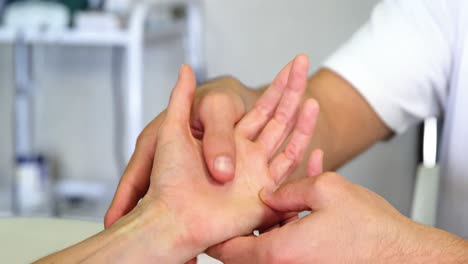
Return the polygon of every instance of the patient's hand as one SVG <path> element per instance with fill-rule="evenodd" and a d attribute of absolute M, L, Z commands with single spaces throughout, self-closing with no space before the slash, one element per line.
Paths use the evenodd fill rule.
<path fill-rule="evenodd" d="M 235 127 L 236 163 L 236 174 L 233 181 L 223 185 L 212 180 L 205 165 L 200 142 L 192 136 L 189 124 L 189 118 L 195 87 L 195 79 L 192 71 L 187 65 L 181 68 L 178 82 L 172 93 L 166 117 L 160 129 L 149 189 L 142 201 L 128 214 L 104 231 L 78 244 L 42 259 L 40 263 L 84 262 L 97 263 L 107 262 L 138 263 L 182 263 L 191 259 L 209 247 L 236 236 L 247 234 L 265 222 L 282 216 L 278 215 L 262 203 L 259 198 L 259 193 L 262 188 L 274 189 L 294 168 L 301 160 L 312 134 L 318 111 L 318 104 L 313 101 L 306 101 L 299 116 L 298 111 L 307 80 L 308 60 L 303 56 L 298 56 L 294 61 L 283 69 L 271 86 L 258 101 L 255 108 L 244 116 Z M 283 153 L 274 154 L 293 129 L 292 137 Z"/>
<path fill-rule="evenodd" d="M 262 188 L 275 188 L 294 168 L 301 160 L 312 134 L 319 107 L 315 101 L 306 101 L 300 116 L 298 111 L 306 84 L 308 67 L 308 59 L 304 56 L 299 56 L 281 71 L 269 89 L 258 102 L 255 108 L 244 117 L 235 127 L 235 136 L 237 159 L 234 180 L 224 185 L 216 182 L 209 175 L 202 156 L 201 142 L 192 136 L 189 124 L 190 113 L 195 87 L 195 79 L 189 66 L 182 66 L 178 82 L 172 94 L 165 121 L 160 129 L 149 190 L 142 202 L 156 201 L 162 202 L 180 227 L 183 243 L 197 244 L 198 254 L 208 247 L 239 235 L 248 233 L 269 219 L 273 219 L 278 216 L 261 202 L 258 196 Z M 293 137 L 283 153 L 274 154 L 294 128 Z"/>

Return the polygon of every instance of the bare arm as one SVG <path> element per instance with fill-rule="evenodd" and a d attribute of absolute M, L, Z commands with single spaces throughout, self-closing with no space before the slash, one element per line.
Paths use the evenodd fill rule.
<path fill-rule="evenodd" d="M 355 157 L 377 142 L 390 136 L 392 132 L 383 122 L 377 114 L 368 103 L 354 87 L 338 75 L 329 70 L 321 70 L 309 80 L 308 97 L 316 98 L 321 106 L 321 114 L 323 121 L 319 126 L 324 128 L 313 141 L 311 145 L 324 148 L 327 152 L 327 158 L 325 162 L 325 168 L 329 170 L 336 169 Z"/>
<path fill-rule="evenodd" d="M 184 227 L 179 225 L 175 218 L 165 206 L 159 202 L 154 202 L 148 203 L 146 200 L 144 203 L 140 203 L 131 213 L 122 218 L 113 226 L 77 244 L 36 261 L 37 264 L 48 263 L 148 263 L 152 262 L 165 263 L 182 263 L 188 255 L 195 253 L 187 242 L 184 235 L 181 231 Z"/>

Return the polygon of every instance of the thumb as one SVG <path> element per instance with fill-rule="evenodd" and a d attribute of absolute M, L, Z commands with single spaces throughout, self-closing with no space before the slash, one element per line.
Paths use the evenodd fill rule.
<path fill-rule="evenodd" d="M 195 92 L 196 80 L 193 71 L 190 66 L 183 64 L 180 69 L 178 80 L 172 92 L 167 110 L 167 120 L 172 123 L 173 122 L 180 126 L 188 126 L 189 124 L 191 108 Z"/>
<path fill-rule="evenodd" d="M 201 99 L 196 111 L 198 112 L 200 120 L 204 127 L 203 144 L 203 151 L 208 168 L 213 178 L 222 183 L 230 182 L 234 177 L 236 156 L 234 133 L 235 125 L 242 115 L 244 111 L 243 102 L 238 96 L 223 92 L 212 92 Z"/>
<path fill-rule="evenodd" d="M 203 150 L 208 167 L 213 177 L 219 182 L 223 183 L 231 181 L 234 177 L 236 156 L 236 152 L 234 138 L 234 126 L 235 122 L 233 118 L 225 118 L 222 113 L 216 114 L 214 113 L 208 117 L 205 123 L 204 121 L 205 130 L 203 138 Z M 224 115 L 228 115 L 226 112 Z"/>
<path fill-rule="evenodd" d="M 316 178 L 308 177 L 306 178 L 289 182 L 281 186 L 275 191 L 271 192 L 266 189 L 262 189 L 260 196 L 263 202 L 268 206 L 274 210 L 281 212 L 296 212 L 313 209 L 309 202 L 309 196 L 313 185 Z"/>
<path fill-rule="evenodd" d="M 310 204 L 311 200 L 313 188 L 318 176 L 323 173 L 323 151 L 318 149 L 312 152 L 309 158 L 307 169 L 308 177 L 303 179 L 290 182 L 280 187 L 274 192 L 264 189 L 261 191 L 260 196 L 264 202 L 266 204 L 275 210 L 283 212 L 295 212 L 313 209 L 314 203 Z"/>

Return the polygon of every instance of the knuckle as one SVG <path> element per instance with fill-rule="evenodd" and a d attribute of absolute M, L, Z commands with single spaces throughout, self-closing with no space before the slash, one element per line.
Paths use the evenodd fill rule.
<path fill-rule="evenodd" d="M 274 113 L 273 112 L 271 108 L 271 107 L 264 103 L 259 103 L 255 106 L 255 110 L 254 112 L 258 120 L 267 120 L 271 119 Z"/>
<path fill-rule="evenodd" d="M 286 157 L 294 163 L 301 157 L 298 156 L 299 150 L 299 146 L 295 143 L 291 141 L 287 146 L 284 152 L 285 152 Z"/>
<path fill-rule="evenodd" d="M 273 85 L 277 87 L 285 87 L 287 84 L 288 78 L 275 78 L 272 83 L 272 85 Z"/>
<path fill-rule="evenodd" d="M 135 148 L 138 149 L 142 148 L 143 146 L 147 144 L 147 139 L 148 135 L 147 135 L 144 130 L 143 132 L 141 132 L 138 136 L 136 140 L 136 143 Z"/>
<path fill-rule="evenodd" d="M 338 179 L 336 174 L 335 173 L 327 172 L 323 174 L 317 177 L 317 178 L 314 185 L 317 190 L 322 191 L 328 191 L 333 188 L 339 183 L 339 179 Z"/>
<path fill-rule="evenodd" d="M 277 122 L 281 124 L 285 124 L 288 123 L 290 117 L 289 116 L 289 115 L 285 109 L 278 109 L 276 112 L 274 117 Z"/>
<path fill-rule="evenodd" d="M 327 172 L 319 176 L 318 177 L 315 182 L 314 185 L 315 190 L 320 193 L 328 196 L 337 198 L 342 196 L 343 193 L 349 192 L 350 188 L 350 184 L 346 180 L 336 173 L 331 172 Z"/>
<path fill-rule="evenodd" d="M 204 97 L 202 101 L 205 105 L 215 105 L 222 105 L 231 101 L 231 96 L 225 92 L 221 91 L 217 91 L 215 90 L 207 93 Z"/>
<path fill-rule="evenodd" d="M 221 113 L 226 113 L 226 109 L 231 109 L 227 107 L 230 107 L 234 105 L 232 96 L 224 92 L 220 91 L 211 91 L 204 96 L 201 100 L 199 106 L 201 116 L 208 115 L 215 115 Z"/>

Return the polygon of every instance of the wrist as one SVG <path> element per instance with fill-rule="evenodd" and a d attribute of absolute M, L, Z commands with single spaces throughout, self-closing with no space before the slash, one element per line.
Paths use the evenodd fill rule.
<path fill-rule="evenodd" d="M 136 221 L 135 228 L 130 228 L 129 231 L 133 229 L 137 230 L 135 237 L 137 241 L 147 241 L 148 245 L 145 251 L 150 254 L 149 259 L 152 259 L 159 263 L 182 263 L 186 262 L 204 251 L 204 247 L 194 239 L 188 227 L 184 221 L 178 217 L 182 214 L 172 211 L 165 203 L 158 201 L 148 201 L 144 200 L 138 205 L 141 206 L 140 212 L 136 213 Z"/>
<path fill-rule="evenodd" d="M 192 243 L 187 235 L 186 229 L 163 204 L 151 201 L 142 201 L 128 214 L 119 220 L 109 228 L 75 245 L 50 255 L 36 262 L 37 263 L 61 263 L 73 259 L 77 262 L 92 263 L 184 263 L 197 255 L 205 249 L 196 247 L 196 243 Z"/>
<path fill-rule="evenodd" d="M 173 212 L 162 202 L 143 199 L 134 210 L 120 220 L 106 231 L 108 236 L 112 237 L 113 243 L 109 243 L 109 248 L 104 248 L 102 256 L 119 256 L 118 262 L 126 263 L 126 261 L 138 263 L 184 263 L 202 252 L 204 249 L 192 241 L 190 234 L 183 222 L 178 219 L 176 214 Z"/>

